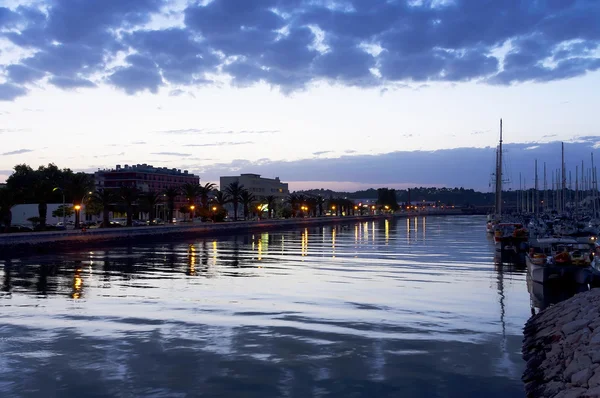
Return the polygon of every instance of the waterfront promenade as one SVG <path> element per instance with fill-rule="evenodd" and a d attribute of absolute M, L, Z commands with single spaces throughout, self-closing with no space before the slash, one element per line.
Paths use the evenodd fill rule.
<path fill-rule="evenodd" d="M 39 251 L 43 252 L 74 247 L 80 248 L 102 244 L 122 243 L 130 241 L 143 240 L 179 239 L 193 237 L 221 236 L 221 235 L 252 231 L 256 231 L 351 222 L 361 221 L 366 222 L 393 216 L 375 215 L 365 215 L 363 216 L 329 217 L 275 219 L 214 223 L 210 222 L 186 223 L 169 225 L 98 229 L 37 232 L 0 234 L 0 256 L 11 255 L 33 251 Z M 411 216 L 407 214 L 403 217 Z"/>

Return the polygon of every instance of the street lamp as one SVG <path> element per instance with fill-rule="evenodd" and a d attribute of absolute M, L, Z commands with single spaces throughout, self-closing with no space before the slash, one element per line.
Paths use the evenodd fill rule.
<path fill-rule="evenodd" d="M 194 220 L 194 215 L 195 205 L 191 205 L 190 207 L 191 213 L 191 221 L 193 224 Z"/>
<path fill-rule="evenodd" d="M 216 212 L 217 211 L 217 207 L 215 206 L 213 206 L 212 209 L 213 212 Z"/>
<path fill-rule="evenodd" d="M 92 191 L 88 191 L 82 198 L 81 203 L 81 204 L 78 204 L 77 204 L 73 207 L 78 211 L 76 214 L 76 223 L 75 228 L 79 228 L 80 224 L 81 223 L 79 210 L 81 209 L 81 205 L 86 203 L 86 198 L 90 197 L 89 196 L 93 195 L 93 193 Z"/>
<path fill-rule="evenodd" d="M 63 204 L 63 227 L 67 228 L 66 227 L 66 213 L 65 200 L 65 196 L 64 191 L 63 189 L 59 187 L 55 187 L 52 191 L 53 192 L 60 190 L 62 194 Z"/>

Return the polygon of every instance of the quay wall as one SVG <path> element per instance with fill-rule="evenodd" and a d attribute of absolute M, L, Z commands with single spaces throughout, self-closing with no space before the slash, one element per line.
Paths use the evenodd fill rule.
<path fill-rule="evenodd" d="M 592 289 L 546 309 L 533 317 L 527 323 L 524 330 L 523 357 L 527 363 L 523 378 L 527 397 L 535 398 L 540 397 L 572 398 L 587 397 L 600 397 L 600 289 Z"/>
<path fill-rule="evenodd" d="M 50 252 L 56 250 L 74 248 L 84 248 L 106 244 L 169 239 L 178 239 L 211 236 L 220 236 L 246 232 L 343 223 L 362 222 L 392 218 L 401 218 L 428 215 L 459 215 L 460 212 L 453 211 L 439 212 L 432 213 L 406 213 L 399 215 L 372 215 L 337 217 L 296 218 L 288 219 L 271 219 L 246 221 L 215 223 L 210 222 L 155 226 L 129 227 L 117 228 L 78 230 L 55 231 L 0 234 L 0 257 L 32 252 Z"/>

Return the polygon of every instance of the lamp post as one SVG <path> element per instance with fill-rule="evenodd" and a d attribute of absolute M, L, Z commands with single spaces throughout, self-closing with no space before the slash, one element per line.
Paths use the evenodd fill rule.
<path fill-rule="evenodd" d="M 78 204 L 74 206 L 74 209 L 76 213 L 76 218 L 77 222 L 75 224 L 75 228 L 79 228 L 79 224 L 80 214 L 81 205 Z"/>
<path fill-rule="evenodd" d="M 87 198 L 93 194 L 93 192 L 92 191 L 88 191 L 82 198 L 81 203 L 79 204 L 77 204 L 73 207 L 77 210 L 76 215 L 76 219 L 75 228 L 79 228 L 81 223 L 79 210 L 81 209 L 81 205 L 86 203 L 85 202 L 86 198 Z"/>
<path fill-rule="evenodd" d="M 55 187 L 52 192 L 54 192 L 58 190 L 60 190 L 62 194 L 63 204 L 62 203 L 63 209 L 63 225 L 65 228 L 66 230 L 66 213 L 65 200 L 65 196 L 64 191 L 63 189 L 59 187 Z"/>
<path fill-rule="evenodd" d="M 194 215 L 195 205 L 191 205 L 190 207 L 191 213 L 191 221 L 193 224 L 194 220 Z"/>

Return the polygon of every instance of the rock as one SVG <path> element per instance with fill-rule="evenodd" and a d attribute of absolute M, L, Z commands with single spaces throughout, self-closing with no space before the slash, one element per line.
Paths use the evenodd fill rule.
<path fill-rule="evenodd" d="M 562 326 L 561 331 L 567 336 L 568 336 L 575 332 L 584 329 L 582 328 L 587 328 L 587 326 L 590 322 L 589 320 L 585 319 L 576 319 Z"/>
<path fill-rule="evenodd" d="M 583 388 L 571 388 L 573 389 L 563 390 L 553 398 L 578 398 L 582 397 L 584 393 L 586 393 L 587 390 Z"/>
<path fill-rule="evenodd" d="M 592 356 L 591 358 L 593 363 L 600 363 L 600 350 L 595 350 L 592 352 Z"/>
<path fill-rule="evenodd" d="M 590 368 L 586 368 L 572 375 L 571 379 L 571 383 L 578 386 L 584 387 L 588 387 L 588 381 L 591 377 L 593 373 L 591 369 Z"/>
<path fill-rule="evenodd" d="M 586 369 L 592 371 L 589 369 L 592 363 L 590 358 L 588 356 L 582 355 L 570 363 L 565 370 L 564 375 L 565 380 L 571 380 L 573 375 L 581 371 Z"/>
<path fill-rule="evenodd" d="M 598 369 L 597 368 L 594 372 L 594 374 L 588 381 L 588 385 L 589 387 L 593 387 L 600 386 L 600 370 Z"/>
<path fill-rule="evenodd" d="M 596 398 L 600 397 L 600 387 L 594 387 L 596 388 L 589 389 L 583 396 L 583 397 L 588 398 Z"/>
<path fill-rule="evenodd" d="M 591 338 L 589 342 L 592 345 L 600 345 L 600 333 L 595 333 Z"/>

